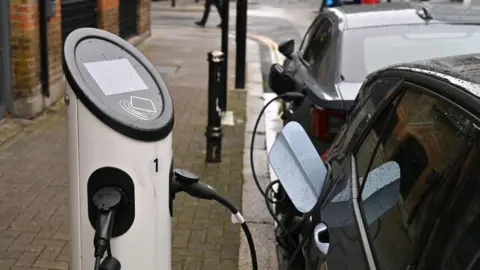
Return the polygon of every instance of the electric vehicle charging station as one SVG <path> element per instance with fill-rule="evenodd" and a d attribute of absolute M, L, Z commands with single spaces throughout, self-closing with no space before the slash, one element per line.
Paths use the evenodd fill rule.
<path fill-rule="evenodd" d="M 69 178 L 72 270 L 118 270 L 122 269 L 171 270 L 171 228 L 172 202 L 177 192 L 185 192 L 196 198 L 217 201 L 232 212 L 232 222 L 240 224 L 245 234 L 250 250 L 253 270 L 258 270 L 256 254 L 252 236 L 242 215 L 229 201 L 220 195 L 211 187 L 199 181 L 199 177 L 192 173 L 181 169 L 173 169 L 172 156 L 173 105 L 170 94 L 164 82 L 148 59 L 133 46 L 119 37 L 106 31 L 93 28 L 81 28 L 70 33 L 65 42 L 63 54 L 63 68 L 68 84 L 64 99 L 67 106 L 67 131 Z"/>
<path fill-rule="evenodd" d="M 115 35 L 99 29 L 83 28 L 71 33 L 66 40 L 64 50 L 64 69 L 69 86 L 66 92 L 69 177 L 70 191 L 72 270 L 94 270 L 95 259 L 92 240 L 106 242 L 111 235 L 111 243 L 105 243 L 99 253 L 112 250 L 116 258 L 104 263 L 106 269 L 129 269 L 155 270 L 162 269 L 171 269 L 171 204 L 169 188 L 172 174 L 172 148 L 173 104 L 167 87 L 151 63 L 133 46 Z"/>

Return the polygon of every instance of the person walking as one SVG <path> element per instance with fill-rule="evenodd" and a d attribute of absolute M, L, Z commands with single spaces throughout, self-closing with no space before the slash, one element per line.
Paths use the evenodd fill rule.
<path fill-rule="evenodd" d="M 200 21 L 195 22 L 196 25 L 203 27 L 205 27 L 210 11 L 212 3 L 213 4 L 214 4 L 219 14 L 221 19 L 221 23 L 216 26 L 221 28 L 223 20 L 223 16 L 221 8 L 221 0 L 205 0 L 205 4 L 204 11 L 202 18 Z M 226 0 L 224 1 L 228 1 L 230 0 Z"/>

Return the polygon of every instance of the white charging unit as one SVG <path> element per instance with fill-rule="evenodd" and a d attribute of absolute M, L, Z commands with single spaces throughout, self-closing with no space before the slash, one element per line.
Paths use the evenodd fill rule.
<path fill-rule="evenodd" d="M 152 64 L 133 46 L 118 36 L 102 30 L 90 28 L 81 28 L 72 32 L 65 41 L 63 66 L 68 85 L 65 95 L 67 110 L 68 158 L 70 207 L 72 270 L 92 270 L 94 266 L 93 243 L 97 213 L 91 201 L 94 192 L 105 186 L 113 186 L 121 190 L 123 198 L 120 209 L 116 212 L 112 235 L 111 248 L 116 258 L 120 261 L 122 269 L 163 270 L 171 270 L 171 204 L 169 185 L 172 175 L 172 146 L 173 106 L 170 94 L 164 82 Z"/>

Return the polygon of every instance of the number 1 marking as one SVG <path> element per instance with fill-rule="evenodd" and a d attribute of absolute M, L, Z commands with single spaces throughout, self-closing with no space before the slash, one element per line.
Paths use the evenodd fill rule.
<path fill-rule="evenodd" d="M 153 159 L 155 160 L 153 161 L 155 165 L 155 172 L 158 172 L 158 158 L 155 158 L 157 159 Z"/>

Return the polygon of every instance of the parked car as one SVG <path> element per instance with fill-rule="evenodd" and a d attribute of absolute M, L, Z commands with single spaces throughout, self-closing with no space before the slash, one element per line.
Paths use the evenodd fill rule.
<path fill-rule="evenodd" d="M 360 90 L 344 125 L 328 150 L 325 161 L 330 169 L 329 175 L 316 195 L 318 200 L 310 220 L 303 226 L 304 230 L 295 236 L 299 242 L 307 238 L 299 256 L 303 260 L 290 268 L 312 270 L 379 269 L 392 270 L 417 269 L 449 269 L 453 270 L 480 269 L 480 195 L 480 59 L 480 54 L 470 54 L 391 66 L 375 72 L 368 76 Z M 307 169 L 309 162 L 291 163 L 296 168 L 285 168 L 284 156 L 277 165 L 270 155 L 270 162 L 287 193 L 295 202 L 294 193 L 301 194 L 299 202 L 307 201 L 306 195 L 295 190 L 309 174 L 296 175 L 300 167 Z M 292 145 L 289 155 L 296 152 L 295 143 L 301 144 L 302 160 L 317 160 L 304 155 L 313 152 L 305 147 L 305 140 L 289 136 Z M 318 175 L 309 178 L 312 188 L 319 184 Z M 283 166 L 285 174 L 276 169 Z M 310 164 L 317 169 L 321 164 Z M 289 180 L 292 185 L 285 185 Z"/>
<path fill-rule="evenodd" d="M 474 53 L 480 53 L 480 33 L 479 16 L 471 16 L 477 13 L 477 8 L 448 4 L 410 3 L 382 3 L 375 5 L 349 5 L 324 9 L 313 22 L 307 31 L 298 50 L 294 51 L 294 41 L 290 40 L 280 45 L 279 50 L 286 58 L 282 69 L 271 69 L 271 81 L 280 78 L 274 73 L 282 72 L 294 82 L 295 91 L 304 91 L 309 94 L 311 103 L 299 103 L 288 109 L 292 112 L 298 109 L 303 111 L 295 121 L 299 121 L 315 139 L 314 143 L 320 152 L 325 151 L 338 133 L 365 77 L 371 72 L 388 65 L 431 58 Z M 278 93 L 293 90 L 285 88 L 291 85 L 282 80 L 282 83 L 271 82 L 272 90 Z"/>

